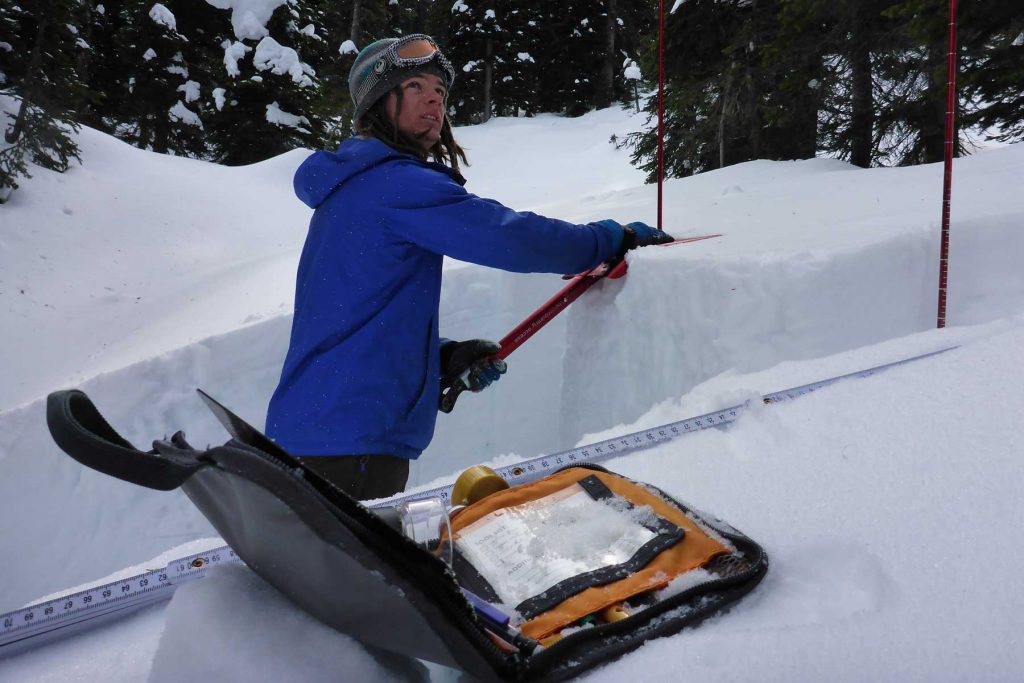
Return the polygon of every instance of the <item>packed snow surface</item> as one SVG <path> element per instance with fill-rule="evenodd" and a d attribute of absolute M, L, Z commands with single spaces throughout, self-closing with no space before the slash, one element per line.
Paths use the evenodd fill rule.
<path fill-rule="evenodd" d="M 479 462 L 502 464 L 754 400 L 738 422 L 604 463 L 724 518 L 765 546 L 773 564 L 761 586 L 731 611 L 697 628 L 654 642 L 587 675 L 594 680 L 694 680 L 1015 680 L 1024 676 L 1024 594 L 1018 589 L 1024 518 L 1017 501 L 1024 484 L 1024 195 L 1024 145 L 984 151 L 955 162 L 948 328 L 934 331 L 942 170 L 937 166 L 860 170 L 830 159 L 749 163 L 666 183 L 665 229 L 678 237 L 721 233 L 719 238 L 632 253 L 628 277 L 599 284 L 509 359 L 510 373 L 483 394 L 464 396 L 453 415 L 440 417 L 435 441 L 413 466 L 412 487 L 434 485 Z M 153 492 L 86 470 L 59 451 L 45 431 L 45 395 L 71 385 L 86 390 L 114 427 L 140 448 L 183 427 L 194 444 L 219 443 L 227 437 L 193 393 L 199 385 L 259 427 L 286 348 L 296 266 L 310 212 L 291 195 L 291 174 L 307 153 L 300 150 L 249 167 L 227 168 L 143 152 L 85 128 L 79 137 L 85 164 L 61 175 L 39 169 L 0 211 L 0 372 L 0 514 L 5 520 L 0 612 L 124 576 L 218 544 L 215 533 L 182 494 Z M 241 567 L 227 567 L 179 589 L 172 600 L 105 627 L 0 662 L 0 680 L 158 681 L 216 675 L 228 680 L 458 680 L 454 671 L 385 656 L 320 625 Z M 500 119 L 456 132 L 471 157 L 469 189 L 514 207 L 581 222 L 604 218 L 655 222 L 655 191 L 615 145 L 644 121 L 615 108 L 575 118 Z M 452 261 L 446 267 L 440 319 L 445 337 L 498 339 L 565 284 L 557 276 L 508 274 Z M 761 406 L 758 395 L 953 346 L 953 350 L 861 379 L 850 379 L 790 402 Z M 273 3 L 220 3 L 238 10 Z"/>

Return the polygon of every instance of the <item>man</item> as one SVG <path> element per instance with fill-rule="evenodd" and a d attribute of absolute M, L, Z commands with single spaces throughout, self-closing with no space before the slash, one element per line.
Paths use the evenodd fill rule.
<path fill-rule="evenodd" d="M 471 390 L 479 391 L 504 373 L 504 363 L 487 360 L 500 347 L 483 339 L 456 343 L 439 337 L 438 316 L 443 256 L 517 272 L 577 273 L 639 246 L 672 241 L 669 235 L 637 222 L 625 227 L 609 220 L 581 226 L 514 210 L 466 192 L 459 169 L 466 156 L 454 139 L 445 104 L 454 80 L 453 68 L 430 36 L 416 34 L 373 42 L 359 53 L 349 74 L 349 87 L 355 106 L 353 136 L 333 152 L 315 152 L 296 170 L 295 192 L 314 212 L 298 269 L 294 318 L 289 348 L 278 386 L 268 408 L 267 431 L 278 443 L 358 500 L 386 497 L 404 490 L 411 460 L 417 458 L 432 438 L 441 389 L 469 369 Z"/>

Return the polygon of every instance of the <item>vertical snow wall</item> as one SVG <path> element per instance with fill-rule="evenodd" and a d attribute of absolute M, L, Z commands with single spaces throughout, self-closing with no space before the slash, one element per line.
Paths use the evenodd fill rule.
<path fill-rule="evenodd" d="M 725 371 L 750 372 L 785 361 L 827 355 L 933 327 L 938 243 L 933 230 L 913 233 L 848 251 L 716 257 L 714 242 L 636 253 L 628 278 L 600 284 L 510 358 L 510 372 L 493 390 L 463 397 L 454 415 L 440 416 L 434 442 L 414 466 L 411 484 L 418 484 L 509 452 L 525 457 L 573 446 L 585 434 L 635 420 L 657 402 L 681 396 L 697 384 Z M 7 568 L 0 586 L 0 612 L 142 561 L 212 531 L 180 492 L 160 493 L 125 484 L 81 467 L 54 447 L 45 428 L 44 400 L 0 415 L 0 453 L 4 453 L 4 477 L 0 482 L 0 516 L 8 520 L 0 549 Z M 117 429 L 140 448 L 181 428 L 195 445 L 222 442 L 226 435 L 193 394 L 201 386 L 258 426 L 262 426 L 266 402 L 276 383 L 291 320 L 283 316 L 207 340 L 90 380 L 82 385 Z M 456 267 L 446 272 L 442 306 L 442 334 L 457 339 L 480 337 L 498 339 L 565 284 L 555 276 L 508 274 L 475 267 Z M 1001 246 L 1018 230 L 1012 216 L 998 216 L 958 226 L 958 262 L 991 276 L 976 282 L 961 282 L 953 265 L 950 309 L 952 324 L 978 323 L 1009 314 L 1024 297 L 1024 280 L 1014 255 Z M 901 273 L 901 287 L 891 291 L 892 273 Z"/>

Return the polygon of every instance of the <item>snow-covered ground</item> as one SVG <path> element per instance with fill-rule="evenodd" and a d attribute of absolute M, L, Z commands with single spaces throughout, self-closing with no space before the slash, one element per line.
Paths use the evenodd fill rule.
<path fill-rule="evenodd" d="M 601 283 L 510 359 L 510 372 L 493 390 L 464 397 L 413 469 L 412 485 L 427 485 L 479 462 L 533 456 L 738 403 L 753 396 L 953 345 L 954 351 L 745 414 L 737 423 L 608 463 L 614 470 L 658 485 L 701 508 L 716 512 L 766 546 L 774 564 L 760 588 L 732 611 L 696 629 L 654 643 L 589 675 L 590 680 L 677 680 L 681 674 L 701 680 L 1009 680 L 1024 677 L 1024 593 L 1017 587 L 1024 525 L 1017 499 L 1024 483 L 1024 244 L 1024 147 L 1020 144 L 956 160 L 948 329 L 935 330 L 941 167 L 860 170 L 833 160 L 749 163 L 666 184 L 665 228 L 678 237 L 722 232 L 716 239 L 634 253 L 627 278 Z M 50 390 L 76 385 L 88 392 L 113 425 L 139 447 L 183 427 L 195 444 L 221 442 L 226 437 L 193 393 L 199 385 L 259 427 L 287 344 L 294 273 L 309 213 L 291 194 L 291 173 L 305 154 L 299 150 L 248 168 L 226 168 L 145 153 L 83 128 L 83 166 L 60 176 L 40 169 L 0 211 L 0 518 L 0 612 L 220 542 L 182 494 L 147 491 L 84 469 L 57 450 L 45 430 L 44 398 Z M 380 658 L 305 616 L 243 568 L 233 567 L 179 590 L 173 600 L 108 627 L 0 662 L 0 680 L 171 680 L 192 675 L 307 680 L 416 678 L 423 669 Z M 501 119 L 456 132 L 471 156 L 469 189 L 516 207 L 580 222 L 602 218 L 655 221 L 655 191 L 608 140 L 639 128 L 643 120 L 613 108 L 578 118 Z M 506 274 L 452 261 L 447 265 L 441 317 L 444 336 L 499 338 L 564 284 L 556 276 Z M 450 680 L 454 673 L 431 666 L 434 680 Z"/>

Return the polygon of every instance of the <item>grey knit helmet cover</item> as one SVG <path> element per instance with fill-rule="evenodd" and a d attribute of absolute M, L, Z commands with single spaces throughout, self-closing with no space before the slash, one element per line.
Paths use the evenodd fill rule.
<path fill-rule="evenodd" d="M 439 51 L 427 62 L 405 66 L 400 66 L 390 63 L 388 51 L 395 43 L 421 38 L 434 42 L 432 38 L 423 34 L 413 34 L 400 38 L 391 38 L 378 40 L 365 47 L 357 56 L 350 70 L 348 82 L 351 97 L 356 107 L 352 122 L 358 122 L 362 117 L 381 97 L 412 75 L 428 73 L 440 77 L 450 89 L 454 79 L 454 71 L 446 58 Z"/>

